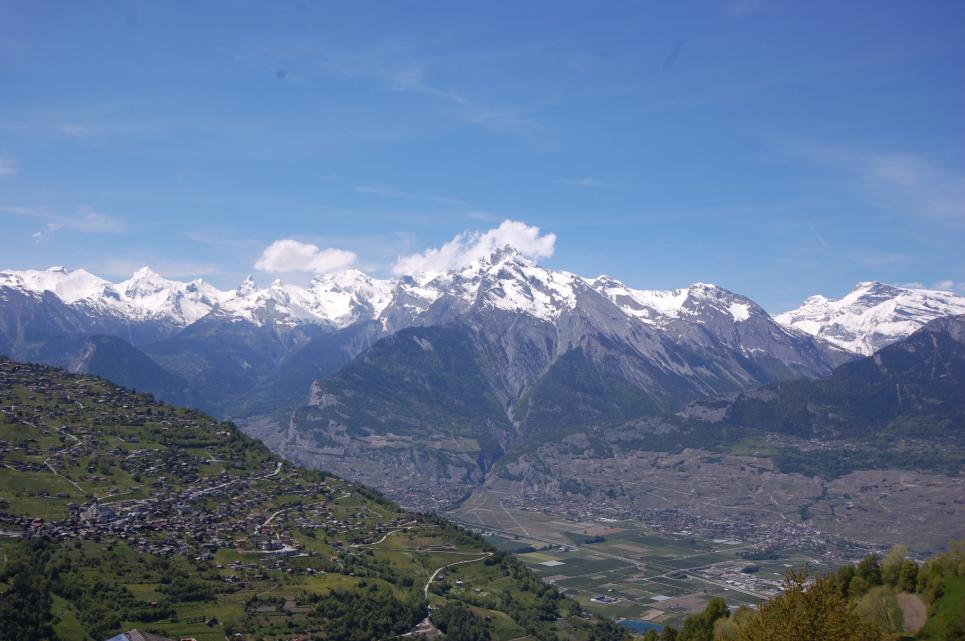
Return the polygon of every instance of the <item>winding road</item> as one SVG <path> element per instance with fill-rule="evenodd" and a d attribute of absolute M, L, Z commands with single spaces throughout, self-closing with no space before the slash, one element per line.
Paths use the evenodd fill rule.
<path fill-rule="evenodd" d="M 431 584 L 439 573 L 446 568 L 457 565 L 471 563 L 480 561 L 492 556 L 493 553 L 488 553 L 483 556 L 478 558 L 454 562 L 442 566 L 436 569 L 429 578 L 424 587 L 424 597 L 428 600 L 428 591 Z"/>

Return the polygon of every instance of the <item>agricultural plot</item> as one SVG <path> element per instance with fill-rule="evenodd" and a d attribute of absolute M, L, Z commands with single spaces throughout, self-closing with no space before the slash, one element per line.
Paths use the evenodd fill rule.
<path fill-rule="evenodd" d="M 813 571 L 825 571 L 833 567 L 825 561 L 801 554 L 792 554 L 777 560 L 747 561 L 738 556 L 747 546 L 733 540 L 708 540 L 682 533 L 677 535 L 657 534 L 632 521 L 570 521 L 553 515 L 512 509 L 498 492 L 476 494 L 452 516 L 468 527 L 476 527 L 505 550 L 528 545 L 530 550 L 517 555 L 534 573 L 581 603 L 589 610 L 612 617 L 678 625 L 687 615 L 702 610 L 712 597 L 723 597 L 729 604 L 754 606 L 764 598 L 776 592 L 788 568 L 808 565 Z"/>

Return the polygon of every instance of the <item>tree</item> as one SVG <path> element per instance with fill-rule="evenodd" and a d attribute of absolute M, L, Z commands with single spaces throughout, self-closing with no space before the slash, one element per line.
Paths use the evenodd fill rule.
<path fill-rule="evenodd" d="M 859 600 L 855 607 L 855 613 L 863 619 L 877 625 L 886 631 L 897 634 L 902 632 L 904 628 L 902 611 L 897 601 L 894 590 L 890 585 L 875 586 L 863 597 Z"/>
<path fill-rule="evenodd" d="M 868 584 L 870 588 L 882 584 L 882 571 L 877 556 L 872 554 L 866 557 L 859 562 L 856 568 L 856 575 L 864 579 Z"/>
<path fill-rule="evenodd" d="M 843 597 L 848 597 L 850 594 L 850 584 L 855 575 L 855 570 L 854 565 L 849 564 L 839 569 L 835 576 L 839 591 Z"/>
<path fill-rule="evenodd" d="M 881 573 L 883 582 L 894 587 L 898 584 L 902 567 L 907 557 L 907 546 L 901 545 L 897 545 L 892 547 L 882 560 L 881 565 Z"/>
<path fill-rule="evenodd" d="M 671 626 L 665 626 L 660 634 L 659 641 L 678 641 L 678 635 L 676 629 Z"/>
<path fill-rule="evenodd" d="M 754 611 L 745 606 L 741 606 L 731 616 L 718 619 L 714 624 L 713 637 L 715 641 L 736 641 L 739 637 L 741 626 L 745 624 L 750 617 L 754 615 Z"/>
<path fill-rule="evenodd" d="M 901 591 L 910 592 L 914 592 L 917 585 L 918 573 L 919 569 L 917 563 L 911 560 L 905 560 L 901 568 L 897 587 Z"/>
<path fill-rule="evenodd" d="M 818 575 L 812 585 L 808 585 L 807 570 L 791 571 L 786 575 L 783 594 L 761 605 L 760 609 L 744 622 L 738 623 L 739 631 L 735 639 L 742 641 L 772 641 L 778 639 L 782 641 L 883 641 L 889 637 L 879 626 L 861 620 L 841 592 L 834 578 Z"/>
<path fill-rule="evenodd" d="M 430 619 L 445 635 L 447 641 L 488 641 L 491 632 L 485 622 L 473 613 L 470 609 L 454 603 L 448 603 L 432 611 Z"/>
<path fill-rule="evenodd" d="M 53 619 L 51 612 L 52 600 L 48 582 L 35 556 L 28 551 L 28 558 L 15 560 L 5 568 L 2 578 L 11 583 L 9 589 L 0 595 L 0 641 L 56 641 L 57 637 L 51 623 Z"/>
<path fill-rule="evenodd" d="M 713 641 L 715 622 L 728 616 L 729 612 L 725 601 L 721 598 L 715 597 L 709 601 L 703 612 L 687 618 L 679 636 L 680 641 Z"/>

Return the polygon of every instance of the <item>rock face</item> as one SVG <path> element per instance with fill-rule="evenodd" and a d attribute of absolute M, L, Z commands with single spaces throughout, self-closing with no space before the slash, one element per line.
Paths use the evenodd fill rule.
<path fill-rule="evenodd" d="M 908 336 L 933 319 L 965 313 L 965 297 L 945 291 L 899 287 L 872 281 L 859 283 L 850 293 L 838 300 L 832 300 L 820 295 L 811 296 L 798 308 L 774 317 L 782 324 L 821 338 L 851 352 L 868 355 L 889 344 Z"/>

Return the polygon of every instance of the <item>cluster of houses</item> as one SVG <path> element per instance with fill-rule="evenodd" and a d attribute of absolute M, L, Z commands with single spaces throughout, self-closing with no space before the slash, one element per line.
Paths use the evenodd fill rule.
<path fill-rule="evenodd" d="M 0 424 L 26 426 L 38 438 L 0 440 L 0 464 L 11 470 L 47 474 L 73 486 L 65 492 L 38 492 L 39 498 L 62 508 L 62 517 L 45 519 L 10 508 L 6 502 L 0 502 L 0 532 L 16 536 L 47 535 L 58 539 L 106 537 L 124 541 L 141 552 L 162 556 L 181 554 L 211 561 L 219 549 L 231 548 L 253 556 L 252 563 L 264 567 L 282 567 L 285 558 L 306 554 L 293 532 L 323 530 L 328 541 L 337 548 L 377 539 L 405 520 L 396 509 L 388 509 L 385 516 L 365 506 L 344 508 L 338 501 L 348 504 L 355 489 L 338 480 L 307 473 L 262 454 L 264 469 L 249 461 L 251 451 L 226 446 L 235 433 L 191 411 L 175 410 L 144 395 L 111 386 L 96 378 L 64 376 L 61 371 L 0 359 Z M 0 501 L 9 490 L 0 485 Z M 40 442 L 59 445 L 42 448 Z"/>

